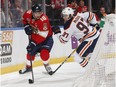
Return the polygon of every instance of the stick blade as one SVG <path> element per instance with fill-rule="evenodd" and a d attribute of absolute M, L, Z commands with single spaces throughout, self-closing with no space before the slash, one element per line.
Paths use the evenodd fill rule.
<path fill-rule="evenodd" d="M 45 71 L 44 71 L 41 73 L 48 75 L 53 75 L 55 73 L 53 71 L 49 73 Z"/>
<path fill-rule="evenodd" d="M 30 79 L 28 79 L 29 83 L 29 84 L 33 84 L 34 82 L 34 80 Z"/>

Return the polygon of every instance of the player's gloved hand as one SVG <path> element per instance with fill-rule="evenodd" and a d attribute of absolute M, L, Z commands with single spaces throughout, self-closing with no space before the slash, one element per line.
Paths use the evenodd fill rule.
<path fill-rule="evenodd" d="M 98 23 L 95 25 L 97 30 L 101 29 L 100 28 L 99 24 Z"/>
<path fill-rule="evenodd" d="M 36 43 L 32 41 L 30 41 L 30 42 L 26 49 L 27 49 L 28 53 L 31 53 L 34 48 L 35 46 L 36 48 Z"/>
<path fill-rule="evenodd" d="M 96 27 L 97 30 L 101 29 L 100 28 L 99 24 L 97 23 L 95 24 L 90 24 L 90 26 Z"/>
<path fill-rule="evenodd" d="M 52 30 L 54 33 L 55 34 L 61 33 L 61 31 L 59 27 L 58 26 L 54 26 L 53 28 L 52 26 Z"/>
<path fill-rule="evenodd" d="M 34 34 L 38 34 L 38 29 L 32 28 L 32 30 Z"/>
<path fill-rule="evenodd" d="M 26 34 L 29 35 L 31 35 L 33 32 L 32 27 L 29 25 L 25 25 L 24 29 Z"/>

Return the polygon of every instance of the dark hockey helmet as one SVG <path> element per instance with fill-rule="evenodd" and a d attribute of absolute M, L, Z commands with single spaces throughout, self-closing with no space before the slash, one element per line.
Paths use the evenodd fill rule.
<path fill-rule="evenodd" d="M 37 4 L 36 4 L 32 6 L 32 12 L 41 12 L 42 11 L 41 6 L 40 6 Z"/>

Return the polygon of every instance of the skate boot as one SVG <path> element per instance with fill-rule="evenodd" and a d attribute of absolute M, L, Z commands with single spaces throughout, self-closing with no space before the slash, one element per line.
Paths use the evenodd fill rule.
<path fill-rule="evenodd" d="M 31 66 L 26 65 L 24 69 L 20 70 L 19 69 L 19 74 L 24 74 L 32 71 L 32 70 Z"/>
<path fill-rule="evenodd" d="M 46 70 L 49 75 L 52 75 L 53 73 L 52 69 L 49 64 L 44 64 L 44 66 Z"/>

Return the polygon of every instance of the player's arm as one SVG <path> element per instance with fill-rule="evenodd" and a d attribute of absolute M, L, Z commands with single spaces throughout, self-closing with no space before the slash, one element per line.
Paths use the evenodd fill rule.
<path fill-rule="evenodd" d="M 23 21 L 25 33 L 28 35 L 31 35 L 33 32 L 32 28 L 29 24 L 28 20 L 26 19 L 30 19 L 28 17 L 29 14 L 31 14 L 31 10 L 27 10 L 24 14 L 23 16 L 23 20 L 21 21 Z"/>
<path fill-rule="evenodd" d="M 100 27 L 99 26 L 96 19 L 96 15 L 95 17 L 96 14 L 91 12 L 84 12 L 86 13 L 82 13 L 83 20 L 84 18 L 90 25 L 91 26 L 98 28 L 97 29 L 98 31 Z"/>
<path fill-rule="evenodd" d="M 64 43 L 68 42 L 71 36 L 71 33 L 69 33 L 69 30 L 64 30 L 63 34 L 61 34 L 61 31 L 59 27 L 57 25 L 56 27 L 52 27 L 52 32 L 53 30 L 54 34 L 56 34 L 58 38 L 61 43 Z"/>
<path fill-rule="evenodd" d="M 59 35 L 59 39 L 61 43 L 67 43 L 69 40 L 71 36 L 69 32 L 65 31 L 64 30 L 63 34 Z"/>

